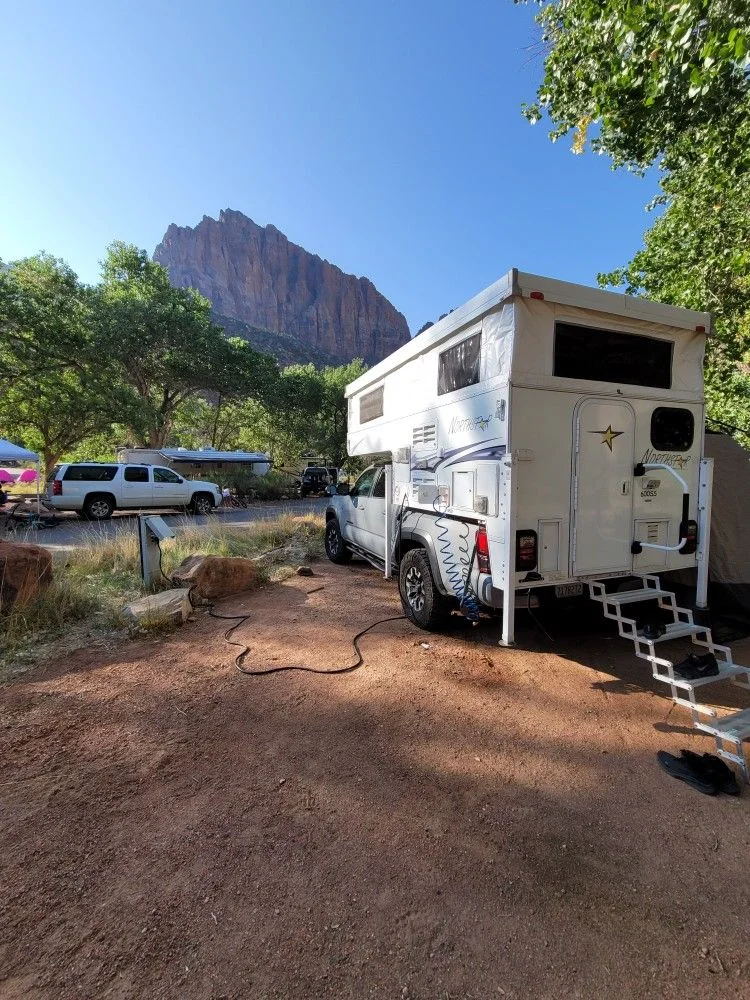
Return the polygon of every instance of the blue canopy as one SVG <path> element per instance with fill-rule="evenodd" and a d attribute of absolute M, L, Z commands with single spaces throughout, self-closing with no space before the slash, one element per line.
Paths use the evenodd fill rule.
<path fill-rule="evenodd" d="M 5 462 L 39 462 L 39 455 L 33 452 L 16 445 L 4 439 L 0 439 L 0 463 Z"/>

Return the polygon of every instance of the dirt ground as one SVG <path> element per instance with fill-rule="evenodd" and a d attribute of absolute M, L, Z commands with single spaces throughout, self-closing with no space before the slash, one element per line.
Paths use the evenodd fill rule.
<path fill-rule="evenodd" d="M 607 627 L 572 618 L 549 625 L 553 643 L 520 614 L 519 649 L 498 648 L 496 624 L 460 625 L 448 636 L 427 636 L 402 620 L 385 624 L 363 638 L 364 667 L 332 678 L 294 672 L 254 679 L 237 673 L 221 622 L 203 615 L 166 639 L 126 644 L 115 652 L 85 651 L 26 675 L 0 690 L 2 763 L 0 911 L 0 998 L 199 998 L 203 1000 L 309 1000 L 320 997 L 437 1000 L 750 997 L 749 898 L 750 796 L 707 798 L 662 774 L 654 761 L 657 749 L 713 748 L 648 680 L 648 670 Z M 237 634 L 252 645 L 248 665 L 306 664 L 323 668 L 352 662 L 352 633 L 399 610 L 396 589 L 368 567 L 320 565 L 313 576 L 222 602 L 218 610 L 251 614 Z"/>

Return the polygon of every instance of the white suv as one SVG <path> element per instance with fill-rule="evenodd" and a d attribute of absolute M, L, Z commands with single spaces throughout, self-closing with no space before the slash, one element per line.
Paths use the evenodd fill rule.
<path fill-rule="evenodd" d="M 138 464 L 96 463 L 69 463 L 54 467 L 47 483 L 47 499 L 50 505 L 60 510 L 76 511 L 81 517 L 93 520 L 104 520 L 110 517 L 115 509 L 189 508 L 196 514 L 207 514 L 221 502 L 221 491 L 217 484 L 185 479 L 170 468 Z"/>

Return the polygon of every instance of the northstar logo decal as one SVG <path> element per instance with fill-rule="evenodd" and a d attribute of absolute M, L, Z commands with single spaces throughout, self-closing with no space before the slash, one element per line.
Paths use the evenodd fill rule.
<path fill-rule="evenodd" d="M 590 431 L 589 433 L 602 435 L 602 444 L 606 444 L 611 452 L 613 452 L 612 443 L 616 437 L 620 436 L 625 432 L 614 431 L 610 424 L 606 430 L 600 430 Z"/>

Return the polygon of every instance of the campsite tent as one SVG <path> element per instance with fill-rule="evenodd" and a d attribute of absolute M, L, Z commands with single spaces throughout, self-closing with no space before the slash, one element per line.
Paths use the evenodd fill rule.
<path fill-rule="evenodd" d="M 14 444 L 8 440 L 0 439 L 0 463 L 12 462 L 31 463 L 36 463 L 37 469 L 37 502 L 39 502 L 40 476 L 40 456 L 36 453 Z"/>
<path fill-rule="evenodd" d="M 727 610 L 747 622 L 746 631 L 750 632 L 750 558 L 748 500 L 750 493 L 750 452 L 728 435 L 707 432 L 705 439 L 705 455 L 714 459 L 714 477 L 709 558 L 711 589 L 710 603 L 714 611 Z"/>

